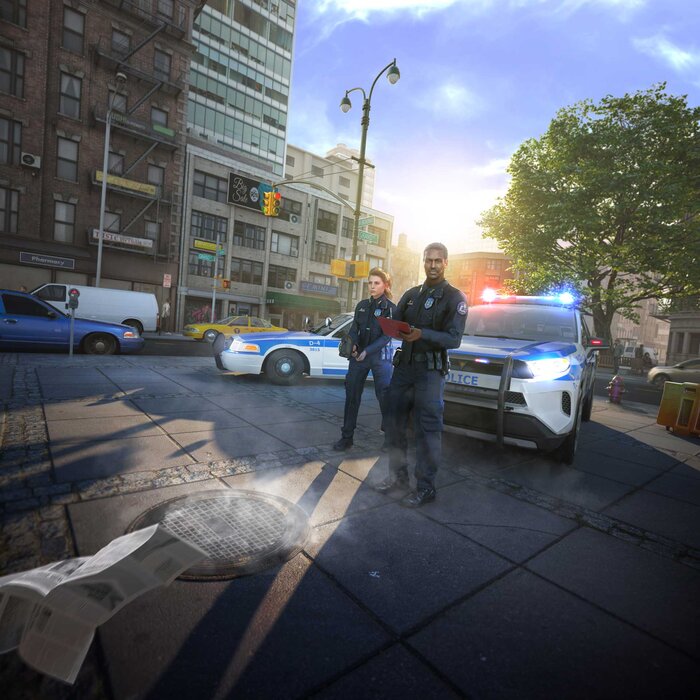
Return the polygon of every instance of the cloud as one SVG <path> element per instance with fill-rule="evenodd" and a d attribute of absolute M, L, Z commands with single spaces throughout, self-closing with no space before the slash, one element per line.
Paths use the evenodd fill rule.
<path fill-rule="evenodd" d="M 484 100 L 467 86 L 455 79 L 448 79 L 434 85 L 430 84 L 428 88 L 422 91 L 417 89 L 412 93 L 411 98 L 415 108 L 430 112 L 438 122 L 446 118 L 450 119 L 455 118 L 462 120 L 466 120 L 483 111 L 485 104 Z"/>
<path fill-rule="evenodd" d="M 434 11 L 443 10 L 455 4 L 462 4 L 465 0 L 322 0 L 317 2 L 315 10 L 317 14 L 343 14 L 358 20 L 367 21 L 370 15 L 379 13 L 388 14 L 399 12 L 408 13 L 419 17 Z M 489 0 L 470 0 L 469 4 L 482 5 Z"/>
<path fill-rule="evenodd" d="M 692 51 L 686 50 L 676 45 L 662 35 L 658 35 L 650 37 L 633 39 L 633 44 L 637 50 L 661 61 L 667 64 L 676 71 L 680 73 L 700 67 L 700 51 Z"/>

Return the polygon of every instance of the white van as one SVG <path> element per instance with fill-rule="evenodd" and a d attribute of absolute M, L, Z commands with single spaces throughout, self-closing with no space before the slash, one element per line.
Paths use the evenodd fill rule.
<path fill-rule="evenodd" d="M 140 334 L 146 331 L 156 331 L 158 327 L 158 306 L 155 294 L 99 287 L 92 287 L 59 283 L 48 283 L 35 288 L 31 293 L 64 313 L 68 313 L 68 289 L 77 289 L 80 294 L 76 317 L 128 325 L 137 329 Z"/>

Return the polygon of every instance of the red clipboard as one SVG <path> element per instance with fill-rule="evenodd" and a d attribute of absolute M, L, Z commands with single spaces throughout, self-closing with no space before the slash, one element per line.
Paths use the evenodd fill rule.
<path fill-rule="evenodd" d="M 401 339 L 399 333 L 399 332 L 410 333 L 411 327 L 407 322 L 395 320 L 379 316 L 377 319 L 381 327 L 384 334 L 391 337 Z"/>

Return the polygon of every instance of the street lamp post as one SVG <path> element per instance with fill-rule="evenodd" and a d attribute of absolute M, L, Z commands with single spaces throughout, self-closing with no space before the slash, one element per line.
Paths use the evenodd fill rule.
<path fill-rule="evenodd" d="M 352 260 L 357 260 L 357 252 L 363 181 L 365 164 L 365 153 L 372 93 L 379 78 L 388 70 L 387 77 L 390 84 L 394 84 L 401 78 L 395 59 L 382 69 L 374 79 L 368 94 L 359 86 L 346 91 L 345 95 L 340 104 L 341 109 L 345 114 L 351 109 L 352 105 L 348 96 L 351 92 L 360 91 L 363 96 L 363 109 L 361 123 L 362 129 L 360 149 L 356 201 L 354 213 L 354 220 L 352 240 Z M 352 294 L 354 282 L 349 280 L 348 287 L 347 310 L 352 311 Z"/>
<path fill-rule="evenodd" d="M 101 281 L 101 275 L 104 233 L 104 225 L 106 204 L 107 182 L 107 173 L 109 165 L 109 155 L 111 123 L 114 99 L 116 95 L 116 87 L 115 91 L 110 94 L 109 107 L 106 115 L 104 145 L 101 190 L 101 194 L 98 237 L 98 246 L 96 267 L 95 286 L 99 288 Z M 126 74 L 119 72 L 116 75 L 117 86 L 123 85 L 126 81 Z"/>

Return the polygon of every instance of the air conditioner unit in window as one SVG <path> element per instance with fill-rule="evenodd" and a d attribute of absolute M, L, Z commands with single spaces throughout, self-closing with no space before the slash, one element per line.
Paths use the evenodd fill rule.
<path fill-rule="evenodd" d="M 288 291 L 294 290 L 295 286 L 294 282 L 288 280 L 284 282 L 284 289 Z"/>
<path fill-rule="evenodd" d="M 299 217 L 296 215 L 295 214 L 291 214 L 290 217 L 290 222 L 294 224 L 298 223 L 299 221 Z"/>
<path fill-rule="evenodd" d="M 41 167 L 41 157 L 37 155 L 25 152 L 21 152 L 21 163 L 26 166 L 37 169 Z"/>

